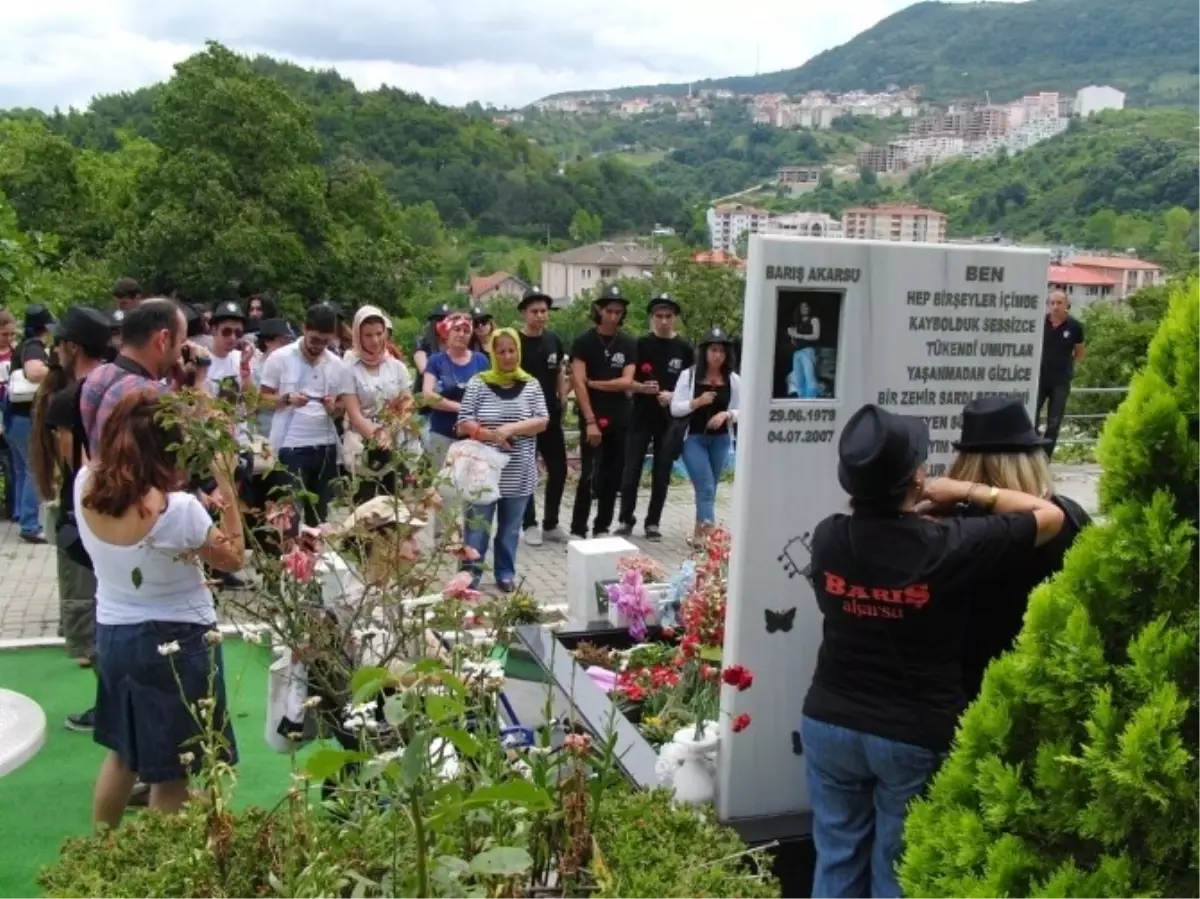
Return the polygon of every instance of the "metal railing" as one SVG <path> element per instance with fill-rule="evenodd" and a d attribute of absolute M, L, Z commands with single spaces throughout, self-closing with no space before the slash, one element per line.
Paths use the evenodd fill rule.
<path fill-rule="evenodd" d="M 1076 428 L 1070 432 L 1061 434 L 1057 442 L 1062 445 L 1091 446 L 1097 442 L 1105 420 L 1117 409 L 1113 408 L 1102 412 L 1066 413 L 1063 417 L 1064 426 L 1074 421 L 1083 422 L 1099 421 L 1100 425 L 1085 425 L 1088 434 Z M 1071 397 L 1094 395 L 1126 394 L 1129 390 L 1128 386 L 1117 387 L 1072 387 Z"/>

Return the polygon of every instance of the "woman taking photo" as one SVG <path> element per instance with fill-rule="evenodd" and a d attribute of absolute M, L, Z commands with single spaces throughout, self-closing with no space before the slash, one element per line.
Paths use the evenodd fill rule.
<path fill-rule="evenodd" d="M 820 397 L 820 386 L 816 376 L 816 345 L 821 335 L 821 324 L 819 319 L 812 315 L 810 305 L 802 300 L 797 308 L 794 324 L 786 330 L 796 349 L 793 354 L 793 364 L 794 396 L 806 399 Z"/>
<path fill-rule="evenodd" d="M 506 453 L 510 458 L 500 474 L 500 500 L 489 504 L 467 504 L 464 513 L 464 542 L 479 553 L 479 561 L 463 567 L 473 572 L 473 585 L 478 585 L 493 516 L 496 522 L 494 568 L 497 586 L 504 594 L 515 590 L 516 556 L 525 508 L 537 485 L 536 436 L 547 428 L 549 416 L 542 388 L 537 380 L 521 368 L 521 344 L 517 331 L 502 328 L 491 337 L 492 363 L 489 371 L 474 376 L 468 383 L 457 421 L 457 431 L 462 436 L 492 445 Z"/>
<path fill-rule="evenodd" d="M 244 563 L 244 539 L 233 480 L 234 459 L 218 459 L 211 471 L 217 485 L 213 503 L 222 509 L 217 526 L 198 498 L 186 491 L 187 479 L 170 447 L 182 443 L 182 433 L 157 421 L 160 404 L 155 393 L 134 392 L 117 402 L 102 430 L 99 455 L 81 470 L 74 485 L 79 533 L 97 576 L 96 637 L 98 681 L 94 741 L 110 750 L 99 771 L 93 805 L 93 822 L 112 828 L 118 826 L 137 777 L 150 785 L 150 807 L 166 812 L 178 811 L 188 798 L 187 777 L 199 770 L 201 750 L 193 739 L 203 732 L 193 712 L 200 700 L 209 699 L 212 726 L 224 736 L 223 758 L 236 764 L 236 745 L 225 702 L 225 688 L 214 601 L 204 577 L 202 564 L 221 571 L 237 571 Z"/>
<path fill-rule="evenodd" d="M 402 414 L 411 404 L 412 381 L 407 367 L 389 352 L 387 317 L 383 311 L 373 306 L 364 306 L 357 311 L 353 323 L 353 348 L 344 359 L 352 379 L 354 391 L 344 397 L 348 427 L 344 443 L 346 466 L 359 479 L 353 500 L 357 506 L 378 495 L 394 495 L 397 484 L 397 463 L 402 461 L 393 452 L 400 435 L 390 428 L 384 416 L 390 405 Z"/>
<path fill-rule="evenodd" d="M 678 380 L 670 405 L 672 416 L 683 421 L 675 426 L 685 428 L 682 450 L 683 462 L 694 487 L 696 511 L 694 542 L 702 542 L 716 522 L 715 506 L 717 489 L 732 445 L 732 426 L 736 425 L 740 400 L 740 376 L 733 372 L 732 339 L 721 328 L 713 328 L 699 345 L 697 352 L 697 364 L 683 373 Z"/>
<path fill-rule="evenodd" d="M 447 451 L 456 438 L 455 429 L 465 388 L 473 376 L 490 368 L 489 360 L 485 355 L 470 349 L 473 330 L 471 318 L 461 313 L 456 313 L 448 316 L 437 324 L 437 331 L 445 347 L 444 351 L 433 354 L 429 359 L 423 377 L 423 395 L 431 411 L 429 428 L 425 447 L 432 470 L 436 473 L 441 470 Z"/>
<path fill-rule="evenodd" d="M 961 440 L 953 445 L 958 452 L 948 475 L 956 480 L 1017 491 L 1048 500 L 1062 509 L 1066 521 L 1055 538 L 1039 548 L 1031 559 L 990 582 L 971 603 L 964 660 L 964 692 L 969 702 L 978 694 L 985 669 L 992 660 L 1011 649 L 1021 629 L 1030 591 L 1062 568 L 1064 557 L 1083 527 L 1091 522 L 1087 512 L 1070 498 L 1054 495 L 1052 476 L 1044 450 L 1048 442 L 1038 435 L 1024 406 L 1016 400 L 999 397 L 975 399 L 963 409 Z M 977 507 L 957 506 L 950 514 L 979 515 Z"/>
<path fill-rule="evenodd" d="M 820 522 L 813 532 L 810 577 L 823 620 L 823 636 L 813 680 L 804 702 L 801 731 L 817 858 L 812 895 L 825 897 L 900 896 L 895 873 L 908 803 L 921 792 L 947 752 L 965 701 L 962 660 L 968 611 L 991 582 L 1029 561 L 1062 530 L 1064 514 L 1054 503 L 1025 493 L 946 478 L 927 479 L 928 430 L 922 421 L 867 405 L 850 417 L 839 439 L 839 481 L 850 497 L 851 514 L 834 514 Z M 939 510 L 967 503 L 993 515 L 928 518 L 915 511 L 922 501 Z"/>

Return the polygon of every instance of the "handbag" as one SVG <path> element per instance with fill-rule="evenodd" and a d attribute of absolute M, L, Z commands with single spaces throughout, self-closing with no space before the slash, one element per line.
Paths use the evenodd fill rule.
<path fill-rule="evenodd" d="M 455 498 L 467 503 L 486 505 L 493 503 L 500 499 L 500 485 L 501 473 L 509 461 L 509 455 L 494 447 L 474 440 L 460 440 L 449 447 L 441 474 L 441 478 Z"/>
<path fill-rule="evenodd" d="M 284 648 L 281 655 L 269 666 L 267 686 L 267 709 L 264 736 L 269 747 L 278 753 L 292 753 L 316 737 L 316 722 L 313 716 L 308 714 L 305 705 L 308 698 L 308 673 L 306 664 L 293 661 L 291 649 Z"/>
<path fill-rule="evenodd" d="M 7 398 L 10 403 L 31 403 L 36 396 L 38 385 L 27 378 L 22 367 L 16 367 L 11 372 L 8 383 Z"/>

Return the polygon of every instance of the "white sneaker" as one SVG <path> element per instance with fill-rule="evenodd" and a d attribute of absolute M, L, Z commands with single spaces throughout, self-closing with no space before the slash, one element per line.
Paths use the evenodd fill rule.
<path fill-rule="evenodd" d="M 542 528 L 534 526 L 524 530 L 524 539 L 526 544 L 530 546 L 542 546 L 544 541 Z"/>
<path fill-rule="evenodd" d="M 572 539 L 570 535 L 560 527 L 556 527 L 544 533 L 544 538 L 548 541 L 556 543 L 565 543 Z"/>

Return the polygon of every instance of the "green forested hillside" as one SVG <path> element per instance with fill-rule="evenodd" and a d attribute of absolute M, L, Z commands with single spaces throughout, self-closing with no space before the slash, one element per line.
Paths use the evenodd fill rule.
<path fill-rule="evenodd" d="M 318 139 L 317 160 L 326 168 L 350 162 L 366 165 L 378 177 L 392 198 L 403 205 L 432 201 L 446 225 L 455 229 L 472 225 L 479 233 L 516 235 L 545 240 L 547 234 L 566 238 L 572 216 L 581 207 L 601 216 L 607 230 L 641 229 L 678 217 L 679 204 L 628 167 L 606 160 L 580 160 L 561 168 L 555 155 L 529 142 L 528 136 L 510 129 L 497 129 L 490 120 L 438 105 L 392 87 L 363 92 L 335 72 L 312 71 L 261 56 L 249 62 L 253 72 L 270 78 L 303 106 L 315 125 Z M 157 143 L 160 129 L 154 111 L 166 85 L 157 85 L 134 92 L 98 98 L 87 110 L 46 116 L 48 126 L 80 148 L 113 150 L 119 147 L 123 131 Z"/>
<path fill-rule="evenodd" d="M 1200 9 L 1194 0 L 1030 0 L 1023 2 L 919 2 L 891 16 L 846 43 L 815 56 L 797 68 L 757 75 L 716 79 L 693 83 L 691 89 L 714 87 L 749 93 L 781 91 L 884 89 L 890 84 L 920 85 L 926 98 L 940 100 L 990 93 L 993 100 L 1007 100 L 1035 90 L 1073 91 L 1090 83 L 1111 84 L 1127 92 L 1131 105 L 1197 105 Z M 689 84 L 626 87 L 612 92 L 621 97 L 653 92 L 684 94 Z"/>

